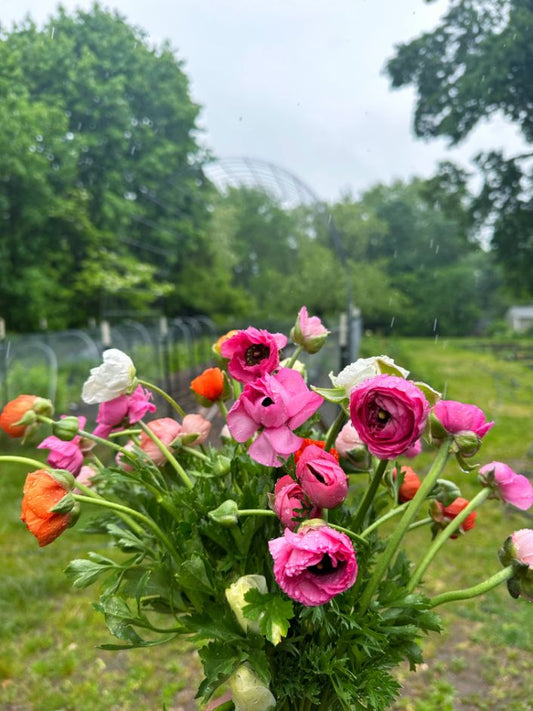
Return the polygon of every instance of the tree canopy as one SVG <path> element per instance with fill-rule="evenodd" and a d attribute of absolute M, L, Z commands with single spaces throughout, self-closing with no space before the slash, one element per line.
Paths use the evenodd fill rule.
<path fill-rule="evenodd" d="M 61 7 L 41 30 L 30 20 L 0 34 L 0 148 L 3 157 L 0 172 L 0 278 L 0 303 L 18 328 L 35 328 L 40 317 L 63 327 L 87 315 L 96 315 L 104 299 L 120 307 L 146 306 L 165 293 L 172 310 L 189 306 L 174 286 L 187 280 L 187 263 L 200 252 L 206 213 L 206 182 L 201 169 L 203 155 L 197 141 L 198 106 L 190 99 L 188 79 L 171 46 L 150 47 L 142 30 L 129 26 L 122 17 L 94 5 L 88 13 L 80 10 L 69 16 Z M 72 297 L 65 303 L 66 292 Z"/>
<path fill-rule="evenodd" d="M 526 143 L 533 143 L 533 3 L 529 0 L 450 0 L 449 9 L 435 29 L 397 47 L 396 55 L 386 64 L 393 88 L 412 85 L 417 93 L 414 121 L 415 134 L 427 138 L 441 136 L 449 138 L 452 144 L 460 142 L 483 120 L 498 114 L 518 125 Z M 508 288 L 515 298 L 526 299 L 533 297 L 533 283 L 530 276 L 533 268 L 533 172 L 532 151 L 508 157 L 496 145 L 493 151 L 477 157 L 475 162 L 484 175 L 484 186 L 472 205 L 472 214 L 478 224 L 491 228 L 493 248 L 505 271 Z"/>

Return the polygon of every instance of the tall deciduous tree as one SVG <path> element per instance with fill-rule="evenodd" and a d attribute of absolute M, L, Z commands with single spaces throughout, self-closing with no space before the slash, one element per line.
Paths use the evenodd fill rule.
<path fill-rule="evenodd" d="M 188 279 L 187 265 L 201 254 L 206 215 L 205 182 L 201 167 L 203 156 L 197 141 L 198 106 L 191 101 L 187 77 L 171 46 L 152 47 L 142 31 L 127 24 L 123 17 L 95 6 L 88 12 L 78 11 L 70 15 L 60 8 L 42 30 L 29 20 L 0 35 L 0 113 L 0 142 L 3 158 L 0 170 L 1 250 L 10 258 L 4 267 L 18 275 L 2 295 L 2 311 L 20 327 L 34 326 L 38 315 L 58 313 L 53 307 L 54 295 L 65 290 L 72 296 L 63 313 L 63 325 L 82 319 L 87 308 L 98 309 L 97 294 L 115 296 L 121 275 L 120 258 L 124 257 L 137 276 L 125 284 L 143 286 L 145 304 L 162 293 L 153 287 L 160 281 L 183 285 Z M 42 304 L 26 297 L 26 306 L 11 311 L 11 298 L 18 286 L 29 296 L 28 289 L 40 291 Z M 170 310 L 195 307 L 173 290 L 168 300 Z M 139 305 L 139 294 L 129 298 L 125 290 L 120 305 Z M 104 278 L 91 279 L 100 254 Z"/>
<path fill-rule="evenodd" d="M 416 134 L 425 138 L 445 136 L 455 145 L 465 138 L 480 121 L 496 114 L 502 115 L 517 125 L 527 143 L 533 143 L 533 3 L 529 0 L 450 0 L 449 9 L 436 29 L 397 47 L 396 55 L 387 63 L 387 70 L 394 88 L 413 84 L 417 93 L 414 124 Z M 532 152 L 509 157 L 496 150 L 477 159 L 485 177 L 485 186 L 473 206 L 474 214 L 480 224 L 490 225 L 492 232 L 492 246 L 505 269 L 509 290 L 521 298 L 533 297 L 531 274 L 533 267 L 533 175 Z"/>

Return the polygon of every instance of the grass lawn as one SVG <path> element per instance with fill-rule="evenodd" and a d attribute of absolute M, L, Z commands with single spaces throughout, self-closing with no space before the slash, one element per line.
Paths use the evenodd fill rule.
<path fill-rule="evenodd" d="M 0 531 L 0 708 L 9 711 L 119 711 L 159 709 L 192 711 L 197 661 L 184 644 L 121 652 L 102 651 L 98 646 L 111 641 L 99 613 L 92 608 L 95 590 L 73 591 L 62 571 L 72 557 L 82 557 L 87 550 L 105 550 L 105 541 L 84 535 L 79 524 L 48 547 L 41 550 L 19 521 L 20 501 L 25 472 L 22 466 L 1 466 Z M 445 619 L 445 633 L 428 637 L 425 643 L 426 664 L 414 674 L 403 668 L 398 672 L 406 691 L 395 707 L 397 711 L 474 711 L 532 711 L 533 676 L 533 605 L 523 600 L 512 600 L 503 586 L 480 599 L 439 608 Z M 524 362 L 505 360 L 474 347 L 475 341 L 406 339 L 389 342 L 367 338 L 363 355 L 387 353 L 412 372 L 412 376 L 444 391 L 447 398 L 478 404 L 495 423 L 475 460 L 481 464 L 494 460 L 505 461 L 522 473 L 533 472 L 533 462 L 528 453 L 533 444 L 533 371 Z M 489 500 L 479 511 L 475 529 L 444 547 L 425 576 L 425 588 L 432 593 L 473 585 L 500 569 L 496 551 L 513 530 L 533 526 L 533 520 Z M 468 499 L 477 489 L 476 473 L 462 474 L 451 459 L 444 476 L 457 482 Z M 429 530 L 420 529 L 409 534 L 410 555 L 416 563 L 429 541 Z M 425 453 L 412 464 L 423 474 L 432 459 Z"/>

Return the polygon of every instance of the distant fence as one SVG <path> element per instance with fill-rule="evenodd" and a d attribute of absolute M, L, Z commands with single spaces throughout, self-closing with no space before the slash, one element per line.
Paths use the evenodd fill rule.
<path fill-rule="evenodd" d="M 189 391 L 189 381 L 212 362 L 212 345 L 221 332 L 206 315 L 171 319 L 156 318 L 146 321 L 126 320 L 113 324 L 105 322 L 92 329 L 12 335 L 0 341 L 0 396 L 3 404 L 20 393 L 34 394 L 51 399 L 58 412 L 83 414 L 84 408 L 80 401 L 81 388 L 91 368 L 99 364 L 104 350 L 114 347 L 126 352 L 134 362 L 140 377 L 159 384 L 168 392 L 179 398 Z M 329 371 L 338 372 L 344 361 L 349 362 L 357 357 L 360 345 L 362 326 L 360 315 L 354 314 L 351 319 L 341 318 L 339 326 L 331 329 L 332 333 L 325 346 L 319 353 L 310 357 L 303 353 L 300 358 L 306 363 L 310 383 L 329 386 Z M 261 327 L 288 332 L 288 328 L 270 325 Z"/>

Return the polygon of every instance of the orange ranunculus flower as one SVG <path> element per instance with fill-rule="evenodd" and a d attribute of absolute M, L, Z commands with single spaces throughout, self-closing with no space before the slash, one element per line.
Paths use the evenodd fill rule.
<path fill-rule="evenodd" d="M 27 412 L 32 411 L 37 397 L 33 395 L 27 395 L 23 394 L 6 404 L 0 415 L 0 426 L 9 437 L 15 438 L 22 437 L 25 433 L 27 425 L 22 424 L 18 425 L 17 424 Z"/>
<path fill-rule="evenodd" d="M 415 495 L 421 485 L 420 479 L 414 470 L 409 466 L 401 466 L 401 471 L 404 475 L 403 481 L 399 488 L 398 495 L 400 503 L 404 503 L 414 498 Z M 395 468 L 392 472 L 395 480 L 397 473 Z"/>
<path fill-rule="evenodd" d="M 217 367 L 213 367 L 205 370 L 198 376 L 191 381 L 190 387 L 196 395 L 210 402 L 214 402 L 220 399 L 224 391 L 224 376 L 222 371 Z"/>
<path fill-rule="evenodd" d="M 41 469 L 28 474 L 23 489 L 21 520 L 25 523 L 30 532 L 36 537 L 41 547 L 53 542 L 68 527 L 74 524 L 77 519 L 80 505 L 72 498 L 72 509 L 68 512 L 62 513 L 51 511 L 65 496 L 72 489 L 75 479 L 67 472 L 60 471 L 56 473 Z"/>

